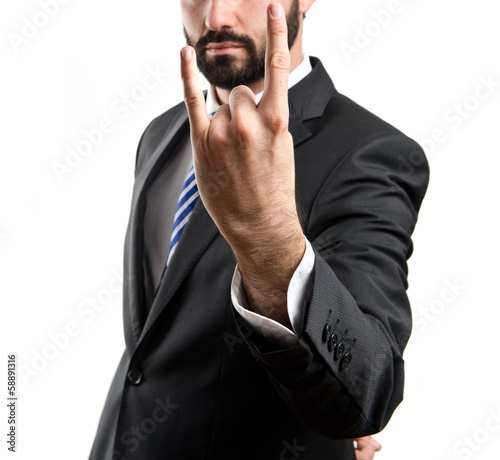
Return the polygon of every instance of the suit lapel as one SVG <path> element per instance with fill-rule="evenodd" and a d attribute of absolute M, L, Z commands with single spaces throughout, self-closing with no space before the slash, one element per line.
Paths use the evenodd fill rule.
<path fill-rule="evenodd" d="M 162 138 L 146 163 L 137 173 L 135 181 L 131 207 L 131 211 L 126 238 L 124 265 L 124 314 L 129 315 L 130 321 L 124 321 L 125 327 L 125 336 L 127 348 L 131 350 L 138 344 L 146 319 L 146 308 L 144 286 L 143 245 L 143 221 L 146 205 L 146 193 L 148 188 L 182 137 L 187 132 L 188 126 L 187 113 L 184 109 L 174 114 L 174 118 L 168 130 Z"/>
<path fill-rule="evenodd" d="M 326 71 L 321 63 L 317 58 L 312 57 L 310 58 L 313 69 L 305 78 L 292 87 L 289 91 L 289 112 L 290 116 L 289 125 L 289 130 L 293 137 L 295 147 L 312 135 L 304 122 L 322 117 L 329 100 L 336 91 Z"/>

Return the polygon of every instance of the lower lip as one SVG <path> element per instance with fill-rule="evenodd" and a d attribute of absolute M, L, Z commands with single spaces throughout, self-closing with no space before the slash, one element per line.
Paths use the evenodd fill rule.
<path fill-rule="evenodd" d="M 230 54 L 235 52 L 238 50 L 242 49 L 242 47 L 224 47 L 222 48 L 209 48 L 207 49 L 207 53 L 213 55 L 219 55 Z"/>

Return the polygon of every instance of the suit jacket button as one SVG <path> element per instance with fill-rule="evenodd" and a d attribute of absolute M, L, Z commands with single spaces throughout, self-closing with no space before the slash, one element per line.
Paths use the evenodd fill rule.
<path fill-rule="evenodd" d="M 352 359 L 352 356 L 350 352 L 348 352 L 341 358 L 340 363 L 340 369 L 342 370 L 346 369 L 349 365 Z"/>
<path fill-rule="evenodd" d="M 328 323 L 326 323 L 323 329 L 322 336 L 322 340 L 325 344 L 329 338 L 329 337 L 332 332 L 332 328 L 330 324 Z"/>
<path fill-rule="evenodd" d="M 336 346 L 334 354 L 334 359 L 335 361 L 340 359 L 344 353 L 345 349 L 345 346 L 343 342 L 341 342 Z"/>
<path fill-rule="evenodd" d="M 136 386 L 140 384 L 143 380 L 143 374 L 141 370 L 137 369 L 131 369 L 127 374 L 127 379 L 130 384 Z"/>
<path fill-rule="evenodd" d="M 335 349 L 338 343 L 339 337 L 336 333 L 332 333 L 329 338 L 328 341 L 328 350 L 331 351 Z"/>

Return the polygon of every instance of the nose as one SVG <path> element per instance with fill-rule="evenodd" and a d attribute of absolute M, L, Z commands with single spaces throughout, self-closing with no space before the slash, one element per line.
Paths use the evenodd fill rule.
<path fill-rule="evenodd" d="M 234 13 L 234 1 L 228 0 L 210 0 L 208 3 L 208 7 L 206 15 L 205 25 L 209 30 L 218 31 L 225 29 L 233 29 L 235 20 Z"/>

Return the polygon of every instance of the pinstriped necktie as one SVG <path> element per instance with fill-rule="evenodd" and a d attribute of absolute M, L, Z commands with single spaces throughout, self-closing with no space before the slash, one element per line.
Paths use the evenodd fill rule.
<path fill-rule="evenodd" d="M 189 219 L 199 197 L 199 193 L 195 176 L 194 167 L 192 164 L 182 188 L 177 205 L 172 232 L 168 258 L 167 259 L 166 266 L 167 268 L 173 255 L 174 254 L 183 231 Z"/>
<path fill-rule="evenodd" d="M 178 201 L 175 215 L 171 237 L 168 257 L 158 284 L 155 295 L 157 294 L 167 268 L 174 254 L 182 234 L 186 226 L 199 197 L 199 193 L 196 181 L 194 165 L 191 165 L 182 188 Z M 215 111 L 208 116 L 211 118 L 215 115 Z"/>
<path fill-rule="evenodd" d="M 155 296 L 158 292 L 165 273 L 172 257 L 176 249 L 182 233 L 189 219 L 199 197 L 199 193 L 195 177 L 194 166 L 191 165 L 181 191 L 178 201 L 171 237 L 168 257 L 156 289 Z"/>

